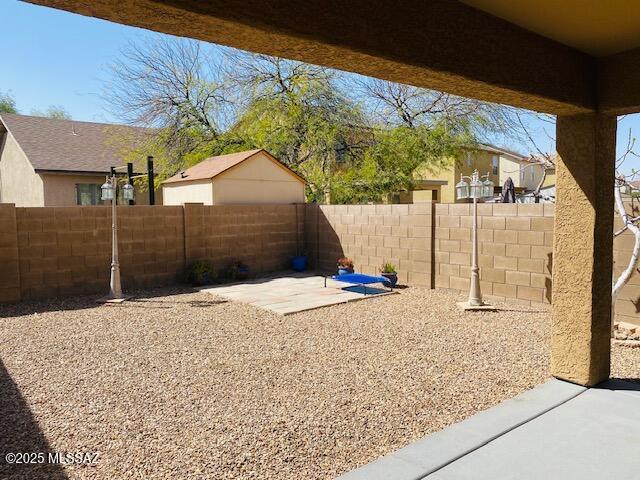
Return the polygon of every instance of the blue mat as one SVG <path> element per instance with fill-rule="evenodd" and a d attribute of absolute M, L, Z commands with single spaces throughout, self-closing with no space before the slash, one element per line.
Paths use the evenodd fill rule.
<path fill-rule="evenodd" d="M 380 276 L 375 276 L 356 273 L 348 274 L 331 277 L 337 281 L 348 283 L 361 285 L 368 284 L 381 283 L 385 284 L 389 282 L 387 278 Z"/>

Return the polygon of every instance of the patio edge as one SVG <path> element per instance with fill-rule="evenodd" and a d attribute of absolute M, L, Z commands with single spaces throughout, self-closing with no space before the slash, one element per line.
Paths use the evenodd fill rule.
<path fill-rule="evenodd" d="M 336 480 L 420 480 L 508 432 L 559 406 L 586 391 L 586 387 L 555 379 L 550 380 L 511 399 L 505 401 L 494 407 L 478 413 L 467 419 L 425 437 L 405 447 L 363 466 L 339 476 Z"/>

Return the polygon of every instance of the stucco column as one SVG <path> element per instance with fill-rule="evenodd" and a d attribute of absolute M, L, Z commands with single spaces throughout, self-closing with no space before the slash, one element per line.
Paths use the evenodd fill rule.
<path fill-rule="evenodd" d="M 593 385 L 608 378 L 610 370 L 610 339 L 613 238 L 613 189 L 616 135 L 616 117 L 597 114 L 586 114 L 577 116 L 558 116 L 557 121 L 557 150 L 560 156 L 557 167 L 557 201 L 555 210 L 553 268 L 552 374 L 559 378 L 583 385 Z"/>

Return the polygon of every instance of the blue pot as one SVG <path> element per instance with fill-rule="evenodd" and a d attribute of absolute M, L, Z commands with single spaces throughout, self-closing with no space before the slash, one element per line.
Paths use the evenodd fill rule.
<path fill-rule="evenodd" d="M 339 268 L 338 271 L 338 276 L 353 273 L 351 270 L 342 268 Z"/>
<path fill-rule="evenodd" d="M 237 274 L 236 278 L 239 280 L 246 280 L 249 276 L 249 267 L 247 266 L 239 266 L 237 269 Z"/>
<path fill-rule="evenodd" d="M 384 282 L 385 286 L 390 287 L 395 287 L 397 283 L 397 273 L 381 273 L 381 276 L 385 277 L 388 281 Z"/>
<path fill-rule="evenodd" d="M 295 256 L 291 261 L 291 266 L 294 271 L 301 272 L 305 271 L 307 266 L 307 256 L 305 255 Z"/>

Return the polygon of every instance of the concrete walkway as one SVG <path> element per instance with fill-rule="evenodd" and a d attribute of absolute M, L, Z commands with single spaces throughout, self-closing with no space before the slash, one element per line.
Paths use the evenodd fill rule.
<path fill-rule="evenodd" d="M 252 280 L 236 284 L 202 288 L 201 290 L 217 295 L 230 300 L 242 302 L 283 315 L 291 314 L 327 306 L 339 304 L 387 294 L 391 292 L 384 291 L 380 285 L 367 286 L 367 295 L 364 295 L 363 290 L 359 287 L 327 279 L 325 288 L 325 278 L 321 276 L 292 272 L 271 277 Z"/>
<path fill-rule="evenodd" d="M 497 406 L 422 439 L 404 448 L 342 476 L 339 480 L 508 480 L 636 479 L 640 478 L 640 384 L 614 380 L 590 389 L 554 379 Z"/>

